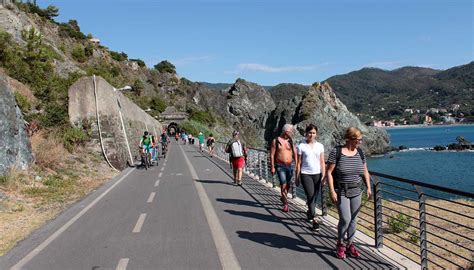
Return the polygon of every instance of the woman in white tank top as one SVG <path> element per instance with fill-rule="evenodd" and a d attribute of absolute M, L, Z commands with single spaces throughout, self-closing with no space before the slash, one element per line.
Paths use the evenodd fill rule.
<path fill-rule="evenodd" d="M 319 223 L 317 222 L 315 209 L 316 205 L 316 201 L 321 185 L 321 179 L 324 179 L 325 175 L 324 146 L 315 140 L 317 136 L 317 127 L 310 123 L 306 128 L 306 140 L 298 145 L 298 156 L 296 170 L 296 184 L 298 185 L 302 183 L 306 196 L 308 208 L 307 215 L 308 220 L 312 222 L 312 228 L 315 232 L 319 230 Z"/>

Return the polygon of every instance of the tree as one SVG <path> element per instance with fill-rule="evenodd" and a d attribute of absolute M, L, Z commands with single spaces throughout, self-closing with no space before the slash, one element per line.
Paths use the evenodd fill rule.
<path fill-rule="evenodd" d="M 50 5 L 44 10 L 43 9 L 44 14 L 44 18 L 45 17 L 51 20 L 55 17 L 59 16 L 59 10 L 56 6 Z"/>
<path fill-rule="evenodd" d="M 164 60 L 154 66 L 155 69 L 161 73 L 169 73 L 176 74 L 176 69 L 174 65 L 166 60 Z"/>

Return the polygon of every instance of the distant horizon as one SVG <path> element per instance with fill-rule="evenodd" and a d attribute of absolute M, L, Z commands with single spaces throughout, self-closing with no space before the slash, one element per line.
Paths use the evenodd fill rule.
<path fill-rule="evenodd" d="M 132 59 L 142 59 L 150 68 L 164 59 L 174 64 L 179 75 L 193 81 L 226 82 L 239 77 L 263 85 L 276 85 L 287 82 L 308 85 L 334 76 L 369 67 L 391 70 L 407 66 L 425 67 L 442 70 L 468 63 L 474 59 L 473 16 L 474 3 L 470 0 L 362 0 L 354 2 L 346 0 L 187 0 L 84 0 L 80 1 L 60 0 L 37 0 L 38 6 L 56 5 L 59 9 L 59 16 L 55 20 L 62 23 L 75 18 L 85 35 L 90 33 L 113 51 L 124 52 Z"/>
<path fill-rule="evenodd" d="M 360 69 L 347 72 L 347 73 L 333 75 L 323 80 L 319 81 L 314 81 L 313 83 L 309 84 L 304 84 L 292 82 L 281 82 L 274 85 L 263 85 L 256 83 L 259 85 L 265 87 L 272 87 L 276 86 L 280 84 L 297 84 L 305 86 L 309 86 L 317 82 L 324 82 L 330 78 L 334 76 L 344 75 L 364 69 L 377 69 L 390 72 L 393 71 L 405 68 L 424 68 L 442 72 L 450 69 L 453 68 L 469 64 L 473 62 L 474 60 L 467 63 L 454 66 L 446 68 L 447 69 L 435 69 L 427 67 L 413 66 L 405 66 L 388 70 L 390 69 L 385 69 L 374 67 L 364 67 Z M 241 77 L 234 79 L 234 82 L 217 82 L 199 81 L 195 81 L 193 82 L 199 83 L 220 84 L 231 84 L 235 83 L 236 80 L 240 78 L 250 82 L 255 83 L 255 82 L 246 79 Z"/>

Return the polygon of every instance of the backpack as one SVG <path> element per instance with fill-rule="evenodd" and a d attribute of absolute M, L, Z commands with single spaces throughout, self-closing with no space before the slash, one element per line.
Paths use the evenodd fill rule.
<path fill-rule="evenodd" d="M 337 164 L 341 158 L 342 154 L 342 147 L 343 146 L 339 145 L 337 146 L 336 147 L 336 154 L 335 167 L 333 171 L 332 172 L 332 176 L 335 182 L 336 180 L 337 182 Z M 365 160 L 365 156 L 362 150 L 363 149 L 357 148 L 357 150 L 361 159 L 364 160 Z"/>
<path fill-rule="evenodd" d="M 242 143 L 239 141 L 232 141 L 228 146 L 226 150 L 227 150 L 226 152 L 230 154 L 233 158 L 241 157 L 245 155 L 244 154 Z"/>

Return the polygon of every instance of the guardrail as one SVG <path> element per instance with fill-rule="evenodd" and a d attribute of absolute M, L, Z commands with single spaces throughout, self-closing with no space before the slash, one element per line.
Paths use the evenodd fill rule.
<path fill-rule="evenodd" d="M 462 191 L 370 171 L 372 184 L 373 197 L 369 201 L 365 194 L 362 200 L 362 205 L 359 216 L 359 226 L 361 231 L 375 239 L 375 244 L 377 248 L 383 247 L 384 244 L 411 259 L 420 263 L 421 269 L 434 268 L 474 268 L 473 258 L 474 250 L 474 201 L 474 193 Z M 272 183 L 274 187 L 278 185 L 276 178 L 270 174 L 269 152 L 263 149 L 249 148 L 246 165 L 244 172 L 268 183 Z M 337 210 L 329 198 L 329 194 L 327 185 L 321 189 L 321 195 L 318 204 L 324 216 L 328 214 L 337 217 Z M 229 156 L 225 151 L 225 143 L 216 142 L 215 154 L 229 163 Z M 305 201 L 305 194 L 301 187 L 293 189 L 293 194 Z"/>

